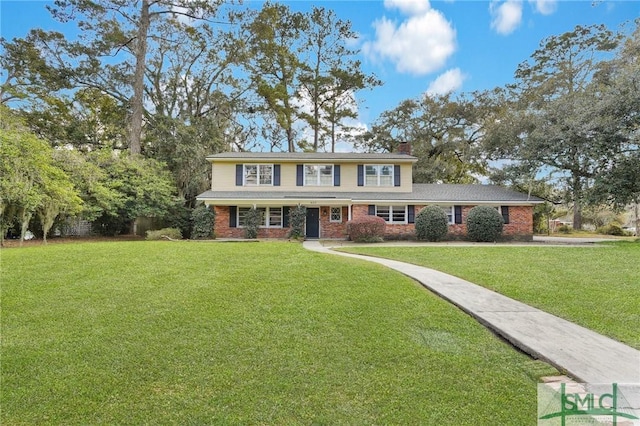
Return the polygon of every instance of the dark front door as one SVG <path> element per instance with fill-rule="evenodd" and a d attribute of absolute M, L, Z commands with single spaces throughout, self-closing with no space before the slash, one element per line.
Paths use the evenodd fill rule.
<path fill-rule="evenodd" d="M 319 208 L 307 208 L 306 219 L 306 230 L 305 234 L 306 238 L 319 238 Z"/>

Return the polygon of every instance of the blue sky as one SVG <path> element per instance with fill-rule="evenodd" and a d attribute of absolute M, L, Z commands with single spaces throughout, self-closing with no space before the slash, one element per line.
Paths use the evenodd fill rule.
<path fill-rule="evenodd" d="M 624 21 L 632 21 L 640 16 L 640 1 L 564 1 L 546 0 L 468 1 L 387 0 L 383 1 L 288 1 L 289 7 L 298 10 L 309 10 L 312 5 L 333 9 L 342 20 L 351 20 L 354 30 L 361 36 L 356 42 L 366 71 L 374 73 L 383 81 L 384 85 L 357 95 L 361 104 L 359 122 L 368 126 L 384 111 L 394 108 L 402 100 L 419 97 L 426 92 L 438 93 L 447 91 L 464 92 L 494 88 L 511 82 L 518 64 L 528 59 L 544 38 L 571 30 L 577 25 L 604 24 L 616 31 Z M 76 30 L 73 24 L 63 25 L 52 20 L 44 6 L 51 2 L 23 0 L 18 1 L 0 0 L 1 33 L 4 38 L 22 37 L 33 27 L 63 31 Z M 254 6 L 260 5 L 257 1 L 245 2 Z"/>

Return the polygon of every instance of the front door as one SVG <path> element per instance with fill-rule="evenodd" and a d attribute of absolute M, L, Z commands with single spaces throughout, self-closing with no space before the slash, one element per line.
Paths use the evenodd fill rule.
<path fill-rule="evenodd" d="M 307 208 L 306 219 L 306 227 L 305 234 L 306 238 L 314 239 L 315 238 L 319 238 L 319 219 L 320 215 L 319 208 Z"/>

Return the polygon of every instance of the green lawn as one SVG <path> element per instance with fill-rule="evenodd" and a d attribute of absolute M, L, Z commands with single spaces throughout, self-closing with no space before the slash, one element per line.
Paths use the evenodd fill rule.
<path fill-rule="evenodd" d="M 1 424 L 283 424 L 452 424 L 536 424 L 536 384 L 541 375 L 554 374 L 553 369 L 512 349 L 464 313 L 399 274 L 368 262 L 309 252 L 296 243 L 105 242 L 2 249 L 2 317 Z"/>
<path fill-rule="evenodd" d="M 483 245 L 470 247 L 452 246 L 397 247 L 354 247 L 345 251 L 390 258 L 425 266 L 457 276 L 544 310 L 640 349 L 640 242 L 620 242 L 600 244 L 590 247 L 568 247 L 564 246 L 546 247 L 534 246 L 526 247 Z"/>

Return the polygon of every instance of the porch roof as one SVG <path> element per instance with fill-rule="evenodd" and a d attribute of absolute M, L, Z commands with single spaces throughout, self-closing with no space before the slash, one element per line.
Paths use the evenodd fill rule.
<path fill-rule="evenodd" d="M 322 192 L 301 190 L 297 191 L 218 191 L 210 190 L 201 194 L 196 198 L 211 204 L 221 205 L 250 204 L 282 205 L 287 203 L 300 204 L 333 205 L 358 204 L 396 203 L 411 204 L 490 204 L 513 205 L 531 205 L 541 203 L 545 200 L 498 186 L 470 184 L 466 185 L 448 184 L 414 184 L 412 192 L 377 192 L 371 191 L 345 192 Z"/>

